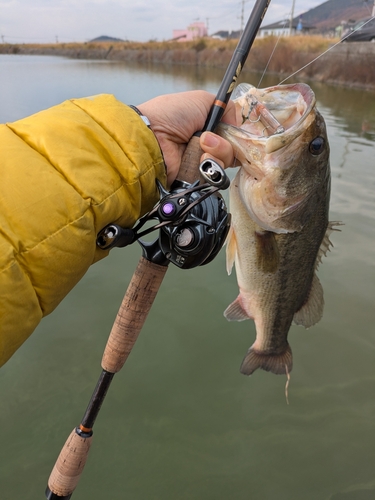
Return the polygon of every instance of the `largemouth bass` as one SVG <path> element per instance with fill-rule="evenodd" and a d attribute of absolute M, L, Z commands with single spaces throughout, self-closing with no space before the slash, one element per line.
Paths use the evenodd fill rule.
<path fill-rule="evenodd" d="M 315 95 L 308 85 L 300 83 L 262 89 L 241 85 L 239 97 L 235 99 L 238 115 L 242 117 L 243 125 L 239 127 L 221 124 L 216 132 L 230 142 L 241 165 L 230 187 L 230 210 L 232 214 L 232 224 L 227 240 L 227 268 L 229 275 L 234 263 L 239 287 L 239 296 L 224 312 L 226 319 L 240 321 L 252 318 L 256 327 L 256 339 L 244 359 L 241 368 L 243 374 L 250 375 L 258 368 L 278 374 L 288 374 L 292 369 L 292 352 L 287 339 L 292 322 L 309 328 L 322 318 L 324 301 L 322 287 L 315 272 L 322 257 L 330 247 L 329 234 L 334 227 L 328 220 L 330 185 L 329 147 L 324 119 L 316 109 Z M 266 108 L 273 120 L 266 121 L 259 111 L 260 107 Z"/>

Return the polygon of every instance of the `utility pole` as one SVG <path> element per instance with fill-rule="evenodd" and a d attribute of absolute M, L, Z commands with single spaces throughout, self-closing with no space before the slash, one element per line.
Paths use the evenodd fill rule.
<path fill-rule="evenodd" d="M 241 35 L 243 31 L 244 21 L 244 8 L 245 0 L 242 0 L 241 5 L 241 22 L 240 29 L 240 33 Z"/>
<path fill-rule="evenodd" d="M 375 0 L 373 0 L 372 14 L 370 15 L 373 17 L 375 17 Z M 369 4 L 371 3 L 370 0 L 363 0 L 363 2 L 366 6 L 366 7 L 370 8 Z"/>
<path fill-rule="evenodd" d="M 295 10 L 295 0 L 293 0 L 291 14 L 289 28 L 289 36 L 292 36 L 293 28 L 294 8 Z M 375 0 L 374 1 L 375 3 Z"/>

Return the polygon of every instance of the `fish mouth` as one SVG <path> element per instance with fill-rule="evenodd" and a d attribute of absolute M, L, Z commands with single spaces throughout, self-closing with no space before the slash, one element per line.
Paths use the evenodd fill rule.
<path fill-rule="evenodd" d="M 263 89 L 258 89 L 247 84 L 240 84 L 236 90 L 235 98 L 238 121 L 242 121 L 241 128 L 230 125 L 220 124 L 218 130 L 218 134 L 239 140 L 244 139 L 250 142 L 264 153 L 269 154 L 289 144 L 304 132 L 314 119 L 314 109 L 316 102 L 315 94 L 307 84 L 301 83 L 295 83 L 270 87 Z"/>
<path fill-rule="evenodd" d="M 315 94 L 307 84 L 298 83 L 258 89 L 247 84 L 239 86 L 238 95 L 234 100 L 238 122 L 243 122 L 240 127 L 223 124 L 218 125 L 217 133 L 229 141 L 233 148 L 237 165 L 241 165 L 235 186 L 250 218 L 264 230 L 281 234 L 300 231 L 306 222 L 305 207 L 315 189 L 314 185 L 300 181 L 300 176 L 310 166 L 311 161 L 315 165 L 313 155 L 309 156 L 305 146 L 310 143 L 310 135 L 316 132 L 315 122 L 318 124 Z M 310 174 L 309 179 L 314 177 Z"/>
<path fill-rule="evenodd" d="M 233 148 L 237 162 L 243 167 L 238 173 L 237 182 L 240 197 L 251 219 L 263 229 L 277 233 L 287 233 L 300 231 L 305 222 L 303 208 L 310 198 L 312 193 L 300 183 L 294 173 L 300 170 L 300 163 L 303 159 L 304 144 L 311 134 L 310 129 L 317 117 L 315 94 L 307 84 L 296 83 L 259 89 L 247 84 L 240 86 L 234 99 L 238 122 L 243 122 L 240 127 L 223 124 L 218 125 L 217 133 L 229 141 Z"/>

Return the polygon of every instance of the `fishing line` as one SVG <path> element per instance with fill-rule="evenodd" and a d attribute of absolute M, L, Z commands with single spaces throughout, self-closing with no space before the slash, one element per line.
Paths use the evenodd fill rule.
<path fill-rule="evenodd" d="M 374 19 L 375 19 L 375 16 L 373 16 L 362 25 L 355 30 L 352 31 L 346 36 L 338 42 L 336 43 L 321 54 L 292 74 L 277 84 L 279 85 L 283 84 L 285 82 L 313 63 L 319 59 L 334 48 L 352 35 L 352 34 L 361 29 L 367 24 Z"/>
<path fill-rule="evenodd" d="M 274 47 L 268 61 L 262 74 L 257 88 L 259 88 L 262 81 L 268 68 L 275 51 L 278 45 L 282 35 L 282 32 L 281 32 L 278 37 Z M 283 27 L 282 25 L 282 29 L 283 31 L 286 26 L 287 20 L 286 18 Z"/>
<path fill-rule="evenodd" d="M 285 392 L 286 402 L 288 406 L 289 404 L 289 396 L 288 391 L 290 380 L 291 379 L 289 371 L 287 365 L 285 364 L 286 373 L 287 379 L 285 387 Z"/>

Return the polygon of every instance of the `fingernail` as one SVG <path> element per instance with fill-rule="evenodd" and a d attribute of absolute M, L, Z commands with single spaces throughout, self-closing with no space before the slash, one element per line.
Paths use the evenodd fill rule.
<path fill-rule="evenodd" d="M 219 144 L 219 139 L 215 134 L 208 132 L 206 132 L 202 134 L 201 138 L 203 145 L 205 145 L 207 147 L 214 148 L 218 146 Z"/>

